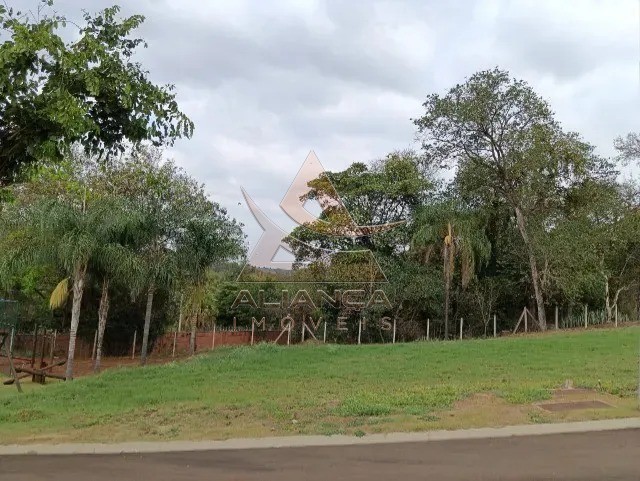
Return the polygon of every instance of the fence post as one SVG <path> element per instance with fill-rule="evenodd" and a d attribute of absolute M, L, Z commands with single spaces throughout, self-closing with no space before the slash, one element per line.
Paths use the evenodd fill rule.
<path fill-rule="evenodd" d="M 555 308 L 555 330 L 557 331 L 559 329 L 558 320 L 558 306 L 556 303 Z"/>
<path fill-rule="evenodd" d="M 133 341 L 132 346 L 132 353 L 131 358 L 134 359 L 135 359 L 135 349 L 137 334 L 137 330 L 135 330 L 134 333 Z"/>
<path fill-rule="evenodd" d="M 326 343 L 327 324 L 326 320 L 324 324 L 323 342 L 324 343 Z"/>
<path fill-rule="evenodd" d="M 38 325 L 36 324 L 34 328 L 33 341 L 32 348 L 31 367 L 35 367 L 36 351 L 37 346 L 38 330 Z"/>
<path fill-rule="evenodd" d="M 178 328 L 174 334 L 173 337 L 173 350 L 171 354 L 171 357 L 176 357 L 176 345 L 178 341 L 178 333 L 183 331 L 182 330 L 182 302 L 184 298 L 184 294 L 180 294 L 180 311 L 178 314 Z"/>
<path fill-rule="evenodd" d="M 50 365 L 53 364 L 55 347 L 56 343 L 57 335 L 57 330 L 54 330 L 52 337 L 51 349 L 50 354 Z"/>
<path fill-rule="evenodd" d="M 528 311 L 525 306 L 524 319 L 525 329 L 525 333 L 529 332 L 528 331 Z"/>
<path fill-rule="evenodd" d="M 463 338 L 463 319 L 461 316 L 460 321 L 460 335 L 459 337 L 461 341 Z"/>
<path fill-rule="evenodd" d="M 10 373 L 14 380 L 14 382 L 19 393 L 23 392 L 22 388 L 20 384 L 20 378 L 16 372 L 12 357 L 12 354 L 8 345 L 5 344 L 5 348 L 10 370 Z"/>
<path fill-rule="evenodd" d="M 359 323 L 358 338 L 358 345 L 362 344 L 361 343 L 361 339 L 362 325 L 362 319 L 359 319 Z"/>
<path fill-rule="evenodd" d="M 211 349 L 213 350 L 215 347 L 215 342 L 216 328 L 216 324 L 214 321 L 213 329 L 212 340 L 212 344 Z"/>
<path fill-rule="evenodd" d="M 290 341 L 292 325 L 291 322 L 289 322 L 287 331 L 287 345 L 290 345 Z"/>
<path fill-rule="evenodd" d="M 172 357 L 175 357 L 176 346 L 177 340 L 177 330 L 178 329 L 174 330 L 173 344 L 172 349 Z"/>
<path fill-rule="evenodd" d="M 43 332 L 41 348 L 40 355 L 40 362 L 39 367 L 42 367 L 44 362 L 45 348 L 45 346 L 47 338 L 47 332 L 46 328 Z M 42 381 L 45 381 L 45 378 L 43 376 Z"/>
<path fill-rule="evenodd" d="M 393 338 L 392 343 L 395 344 L 396 340 L 396 320 L 394 316 L 393 329 Z"/>
<path fill-rule="evenodd" d="M 13 349 L 15 333 L 15 327 L 12 327 L 11 331 L 9 347 L 9 351 L 12 355 L 13 353 Z"/>
<path fill-rule="evenodd" d="M 428 317 L 427 322 L 427 332 L 426 330 L 427 336 L 427 341 L 431 340 L 430 339 L 430 320 Z"/>
<path fill-rule="evenodd" d="M 92 349 L 92 354 L 91 359 L 94 360 L 95 360 L 96 355 L 97 339 L 98 331 L 96 330 L 94 334 L 94 339 Z"/>
<path fill-rule="evenodd" d="M 586 304 L 584 306 L 584 324 L 585 330 L 588 326 L 588 308 Z"/>
<path fill-rule="evenodd" d="M 618 307 L 616 302 L 615 307 L 615 327 L 618 327 Z"/>
<path fill-rule="evenodd" d="M 493 319 L 493 337 L 496 338 L 497 336 L 497 317 L 495 313 L 494 312 Z"/>
<path fill-rule="evenodd" d="M 253 346 L 254 342 L 254 336 L 255 324 L 253 319 L 252 317 L 252 322 L 251 337 L 251 341 L 250 345 Z M 303 332 L 303 341 L 304 339 L 304 330 Z"/>

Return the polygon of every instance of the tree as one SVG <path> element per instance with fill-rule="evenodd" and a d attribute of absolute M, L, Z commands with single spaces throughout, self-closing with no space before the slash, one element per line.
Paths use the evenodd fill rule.
<path fill-rule="evenodd" d="M 52 168 L 42 167 L 31 183 L 14 188 L 15 201 L 5 207 L 3 214 L 2 243 L 7 249 L 3 254 L 3 271 L 10 271 L 19 266 L 26 267 L 42 264 L 52 265 L 67 274 L 56 290 L 63 295 L 67 285 L 71 282 L 72 301 L 70 335 L 65 377 L 70 381 L 73 377 L 73 366 L 76 338 L 80 319 L 81 307 L 90 263 L 102 255 L 105 239 L 111 239 L 114 232 L 121 231 L 124 217 L 111 215 L 119 207 L 112 200 L 104 198 L 90 188 L 86 177 L 79 172 L 77 164 L 67 161 L 59 167 Z M 57 187 L 65 187 L 55 195 L 43 195 Z"/>
<path fill-rule="evenodd" d="M 483 219 L 475 212 L 462 208 L 453 201 L 425 206 L 417 212 L 415 223 L 415 231 L 412 241 L 413 248 L 418 251 L 424 264 L 428 264 L 435 251 L 440 250 L 444 281 L 444 317 L 445 339 L 449 339 L 449 318 L 451 286 L 457 260 L 460 269 L 461 286 L 465 289 L 475 275 L 476 267 L 486 262 L 490 254 L 490 245 L 483 231 Z"/>
<path fill-rule="evenodd" d="M 540 280 L 540 270 L 536 253 L 536 236 L 543 228 L 544 215 L 560 201 L 567 185 L 601 167 L 590 146 L 581 141 L 577 134 L 563 133 L 546 101 L 542 99 L 523 81 L 511 79 L 507 72 L 495 69 L 475 73 L 463 84 L 455 86 L 444 97 L 434 93 L 426 98 L 424 115 L 414 121 L 418 128 L 427 162 L 443 167 L 457 165 L 456 184 L 461 193 L 491 202 L 496 199 L 507 204 L 511 208 L 528 257 L 529 273 L 537 307 L 537 319 L 541 329 L 546 329 L 545 302 Z"/>
<path fill-rule="evenodd" d="M 139 152 L 135 152 L 115 175 L 114 185 L 118 194 L 124 195 L 136 205 L 142 217 L 142 225 L 136 240 L 136 266 L 133 272 L 137 275 L 131 287 L 134 295 L 146 292 L 146 304 L 141 353 L 141 365 L 146 364 L 150 328 L 154 296 L 158 288 L 171 286 L 178 274 L 173 245 L 181 222 L 186 214 L 185 210 L 190 190 L 195 186 L 194 182 L 171 162 L 162 163 L 162 152 L 156 149 L 145 148 Z"/>
<path fill-rule="evenodd" d="M 136 280 L 136 262 L 135 251 L 136 241 L 143 227 L 141 214 L 128 199 L 116 196 L 111 192 L 107 192 L 106 196 L 112 209 L 109 214 L 113 218 L 118 218 L 110 231 L 106 232 L 92 266 L 95 273 L 101 276 L 101 293 L 98 310 L 98 323 L 94 372 L 99 372 L 102 358 L 104 336 L 110 305 L 110 290 L 114 282 L 129 285 Z M 102 171 L 98 179 L 101 186 L 108 186 L 108 177 L 109 171 Z"/>
<path fill-rule="evenodd" d="M 613 321 L 613 312 L 621 294 L 637 284 L 640 255 L 640 216 L 633 200 L 633 190 L 610 179 L 606 181 L 588 181 L 576 186 L 568 194 L 564 216 L 557 221 L 547 240 L 554 280 L 564 297 L 570 299 L 599 297 L 604 305 L 607 321 Z"/>
<path fill-rule="evenodd" d="M 491 320 L 491 315 L 494 310 L 500 294 L 500 281 L 495 277 L 483 277 L 474 281 L 471 291 L 471 303 L 476 307 L 480 314 L 484 329 L 484 336 L 486 337 L 489 324 Z"/>
<path fill-rule="evenodd" d="M 0 184 L 13 181 L 20 168 L 43 158 L 61 160 L 73 143 L 80 143 L 90 154 L 105 155 L 124 151 L 127 141 L 135 145 L 145 141 L 158 145 L 172 142 L 175 138 L 192 135 L 193 124 L 177 107 L 173 85 L 156 86 L 147 79 L 148 74 L 139 63 L 132 60 L 139 46 L 147 47 L 143 39 L 129 36 L 145 19 L 139 15 L 118 19 L 119 6 L 110 7 L 94 15 L 86 13 L 74 41 L 64 42 L 61 30 L 71 23 L 55 13 L 48 16 L 47 7 L 53 5 L 53 0 L 44 0 L 35 17 L 0 4 Z"/>
<path fill-rule="evenodd" d="M 176 253 L 182 276 L 187 286 L 184 312 L 186 321 L 191 327 L 191 340 L 190 345 L 191 355 L 195 350 L 195 340 L 196 328 L 201 321 L 204 313 L 212 314 L 216 307 L 213 302 L 214 297 L 210 291 L 216 286 L 216 276 L 211 270 L 216 263 L 237 259 L 244 253 L 243 238 L 241 227 L 236 221 L 228 217 L 226 211 L 217 204 L 210 201 L 203 196 L 199 196 L 194 202 L 190 218 L 186 219 L 185 227 L 179 231 L 176 241 Z"/>
<path fill-rule="evenodd" d="M 377 253 L 391 254 L 404 250 L 410 239 L 409 229 L 400 223 L 410 220 L 415 209 L 424 201 L 427 192 L 433 189 L 433 182 L 420 171 L 418 157 L 413 151 L 399 151 L 388 154 L 385 158 L 374 161 L 368 165 L 360 162 L 354 163 L 343 172 L 329 173 L 309 183 L 310 191 L 306 199 L 313 200 L 323 196 L 334 199 L 338 195 L 343 202 L 347 212 L 340 207 L 325 209 L 311 229 L 306 226 L 296 227 L 291 234 L 292 237 L 315 247 L 337 251 L 369 249 Z M 398 223 L 393 229 L 380 233 L 373 232 L 369 235 L 350 237 L 336 234 L 350 229 L 352 221 L 361 226 L 370 226 Z M 295 243 L 291 245 L 298 259 L 310 257 L 313 253 Z"/>
<path fill-rule="evenodd" d="M 619 137 L 615 139 L 614 146 L 619 153 L 622 160 L 627 161 L 636 160 L 640 159 L 640 134 L 631 132 L 624 137 Z"/>
<path fill-rule="evenodd" d="M 135 205 L 142 218 L 141 227 L 135 241 L 136 258 L 134 271 L 137 275 L 133 290 L 135 294 L 146 293 L 146 305 L 141 352 L 141 365 L 146 364 L 148 352 L 149 336 L 154 298 L 157 289 L 179 287 L 182 275 L 198 282 L 202 280 L 210 263 L 234 255 L 231 248 L 241 234 L 240 226 L 226 216 L 226 212 L 218 205 L 209 201 L 202 186 L 171 161 L 163 161 L 161 150 L 153 148 L 144 148 L 133 153 L 119 169 L 110 176 L 116 193 L 124 196 Z"/>

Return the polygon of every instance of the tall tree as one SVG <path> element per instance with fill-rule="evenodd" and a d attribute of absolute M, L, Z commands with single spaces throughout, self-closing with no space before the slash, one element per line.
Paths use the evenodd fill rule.
<path fill-rule="evenodd" d="M 137 262 L 135 248 L 140 232 L 144 228 L 142 217 L 135 207 L 127 199 L 109 196 L 109 205 L 113 208 L 108 215 L 119 218 L 113 223 L 113 227 L 104 237 L 92 266 L 92 270 L 101 277 L 101 292 L 98 310 L 98 323 L 94 372 L 99 372 L 102 360 L 104 336 L 110 307 L 111 289 L 116 282 L 128 286 L 135 281 Z"/>
<path fill-rule="evenodd" d="M 214 298 L 209 291 L 215 286 L 215 275 L 210 271 L 215 264 L 239 258 L 244 252 L 242 228 L 236 221 L 228 217 L 226 211 L 217 204 L 210 201 L 204 197 L 195 198 L 191 214 L 178 234 L 176 241 L 176 250 L 178 262 L 186 287 L 185 311 L 187 321 L 191 328 L 191 336 L 190 349 L 192 355 L 195 350 L 195 339 L 196 329 L 206 311 L 211 311 L 215 306 L 211 305 Z"/>
<path fill-rule="evenodd" d="M 449 319 L 451 287 L 456 266 L 459 266 L 461 287 L 466 288 L 475 275 L 477 266 L 484 264 L 488 260 L 490 253 L 490 245 L 484 233 L 483 218 L 477 213 L 457 205 L 455 201 L 427 205 L 417 212 L 415 223 L 415 231 L 412 241 L 413 248 L 418 251 L 423 263 L 428 264 L 435 252 L 440 251 L 444 281 L 444 317 L 445 339 L 449 339 Z"/>
<path fill-rule="evenodd" d="M 144 148 L 132 154 L 118 171 L 111 176 L 116 193 L 123 195 L 133 203 L 144 220 L 136 241 L 136 268 L 131 270 L 139 274 L 134 289 L 135 293 L 146 293 L 146 305 L 141 352 L 141 365 L 147 361 L 154 296 L 158 288 L 171 288 L 178 285 L 182 274 L 188 272 L 196 283 L 203 279 L 208 264 L 216 260 L 221 260 L 231 255 L 232 248 L 241 232 L 240 226 L 226 216 L 224 209 L 208 200 L 201 185 L 170 161 L 163 160 L 161 151 L 154 148 Z M 190 255 L 181 255 L 188 251 Z"/>
<path fill-rule="evenodd" d="M 577 135 L 563 132 L 548 104 L 523 81 L 511 79 L 507 71 L 496 69 L 475 73 L 465 83 L 455 86 L 443 96 L 436 94 L 429 95 L 424 105 L 426 114 L 414 121 L 418 128 L 427 161 L 438 166 L 457 166 L 456 183 L 464 194 L 480 197 L 489 202 L 497 198 L 511 208 L 527 254 L 531 282 L 535 297 L 538 324 L 542 330 L 546 329 L 545 303 L 540 277 L 540 269 L 536 251 L 537 245 L 535 234 L 543 229 L 544 214 L 558 203 L 568 185 L 600 166 L 592 154 L 592 148 L 580 140 Z"/>
<path fill-rule="evenodd" d="M 138 48 L 147 46 L 143 39 L 130 36 L 145 19 L 140 15 L 118 18 L 119 6 L 110 7 L 94 15 L 87 13 L 72 42 L 63 40 L 63 30 L 73 24 L 55 13 L 49 13 L 53 0 L 44 0 L 36 14 L 17 11 L 3 3 L 0 7 L 0 183 L 12 182 L 22 166 L 44 158 L 62 160 L 70 145 L 78 141 L 91 154 L 107 154 L 123 151 L 126 141 L 135 144 L 145 141 L 158 145 L 172 142 L 175 138 L 192 135 L 193 124 L 177 107 L 173 85 L 157 86 L 148 80 L 148 74 L 139 63 L 132 60 Z"/>
<path fill-rule="evenodd" d="M 567 196 L 566 208 L 563 216 L 557 220 L 547 239 L 550 263 L 555 283 L 566 299 L 589 299 L 598 296 L 604 305 L 607 321 L 611 321 L 621 294 L 636 285 L 640 266 L 640 215 L 633 200 L 633 190 L 611 181 L 588 181 L 571 189 Z"/>
<path fill-rule="evenodd" d="M 614 146 L 619 153 L 622 160 L 626 162 L 640 159 L 640 134 L 632 132 L 623 137 L 617 137 L 614 142 Z"/>
<path fill-rule="evenodd" d="M 433 190 L 433 182 L 420 169 L 418 156 L 413 151 L 397 151 L 389 154 L 384 158 L 365 164 L 357 161 L 343 171 L 334 173 L 330 172 L 309 183 L 310 191 L 306 198 L 312 200 L 324 196 L 331 198 L 339 197 L 347 210 L 327 208 L 315 223 L 313 230 L 303 226 L 295 228 L 290 236 L 316 247 L 334 250 L 350 250 L 369 249 L 378 253 L 389 254 L 404 250 L 411 238 L 406 223 L 382 233 L 373 232 L 369 235 L 354 237 L 336 236 L 333 231 L 340 232 L 345 230 L 346 224 L 353 221 L 359 225 L 369 226 L 406 221 L 410 221 L 416 208 L 425 200 L 427 192 Z M 308 257 L 310 253 L 305 248 L 294 243 L 292 247 L 297 257 L 302 258 Z"/>
<path fill-rule="evenodd" d="M 111 238 L 114 231 L 119 231 L 124 217 L 111 215 L 117 207 L 114 202 L 102 197 L 91 189 L 86 177 L 78 175 L 77 166 L 67 160 L 61 168 L 42 168 L 32 182 L 14 189 L 15 201 L 5 207 L 2 217 L 4 226 L 0 231 L 3 237 L 2 242 L 8 248 L 3 254 L 3 270 L 10 270 L 17 265 L 28 266 L 43 264 L 52 265 L 66 273 L 67 278 L 58 285 L 63 292 L 67 283 L 71 283 L 72 301 L 70 335 L 66 372 L 66 379 L 72 380 L 76 339 L 80 319 L 82 300 L 85 289 L 90 262 L 98 257 L 102 251 L 105 240 Z M 56 189 L 48 182 L 55 179 L 56 186 L 64 188 L 55 195 L 50 195 L 51 189 Z"/>

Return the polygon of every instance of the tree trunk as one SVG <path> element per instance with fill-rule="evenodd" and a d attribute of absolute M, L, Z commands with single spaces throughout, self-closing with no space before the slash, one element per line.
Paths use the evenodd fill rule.
<path fill-rule="evenodd" d="M 534 289 L 537 311 L 537 319 L 539 327 L 543 331 L 547 329 L 543 295 L 541 290 L 538 270 L 534 252 L 527 233 L 525 219 L 519 207 L 515 207 L 515 211 L 518 227 L 526 248 L 529 260 L 531 277 Z"/>
<path fill-rule="evenodd" d="M 449 340 L 449 314 L 450 292 L 450 284 L 449 261 L 449 252 L 450 250 L 449 246 L 445 243 L 443 251 L 444 264 L 445 290 L 444 322 L 444 336 L 445 340 Z"/>
<path fill-rule="evenodd" d="M 198 316 L 196 312 L 196 318 L 194 323 L 193 321 L 191 326 L 190 343 L 190 354 L 192 357 L 195 353 L 195 351 L 196 345 L 195 347 L 196 339 L 196 330 L 197 328 Z"/>
<path fill-rule="evenodd" d="M 611 322 L 613 314 L 613 308 L 610 301 L 610 295 L 609 280 L 607 275 L 603 272 L 602 274 L 604 278 L 605 294 L 606 323 Z"/>
<path fill-rule="evenodd" d="M 96 348 L 96 354 L 94 368 L 94 372 L 99 372 L 100 368 L 102 353 L 102 348 L 108 313 L 110 300 L 109 297 L 109 286 L 110 282 L 108 278 L 104 277 L 103 279 L 101 296 L 98 313 L 98 330 Z"/>
<path fill-rule="evenodd" d="M 142 345 L 141 352 L 141 365 L 144 366 L 147 360 L 148 340 L 150 328 L 152 309 L 153 299 L 155 288 L 154 283 L 151 283 L 147 293 L 147 300 L 145 316 L 143 335 Z"/>
<path fill-rule="evenodd" d="M 72 291 L 73 289 L 73 297 L 71 319 L 70 333 L 65 378 L 69 381 L 73 379 L 73 365 L 77 333 L 80 317 L 81 306 L 87 267 L 86 263 L 79 263 L 74 270 Z"/>

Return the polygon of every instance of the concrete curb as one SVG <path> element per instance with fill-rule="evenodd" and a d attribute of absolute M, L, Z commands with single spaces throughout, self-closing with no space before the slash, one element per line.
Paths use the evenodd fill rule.
<path fill-rule="evenodd" d="M 449 431 L 444 430 L 424 432 L 376 434 L 359 437 L 341 435 L 331 436 L 300 436 L 234 439 L 215 441 L 130 442 L 113 444 L 99 443 L 88 443 L 16 445 L 0 445 L 0 456 L 15 455 L 62 455 L 85 454 L 129 454 L 251 449 L 313 447 L 360 445 L 478 439 L 577 433 L 631 429 L 640 429 L 640 418 L 621 419 L 565 423 L 530 425 L 521 425 L 497 428 L 484 428 Z"/>

